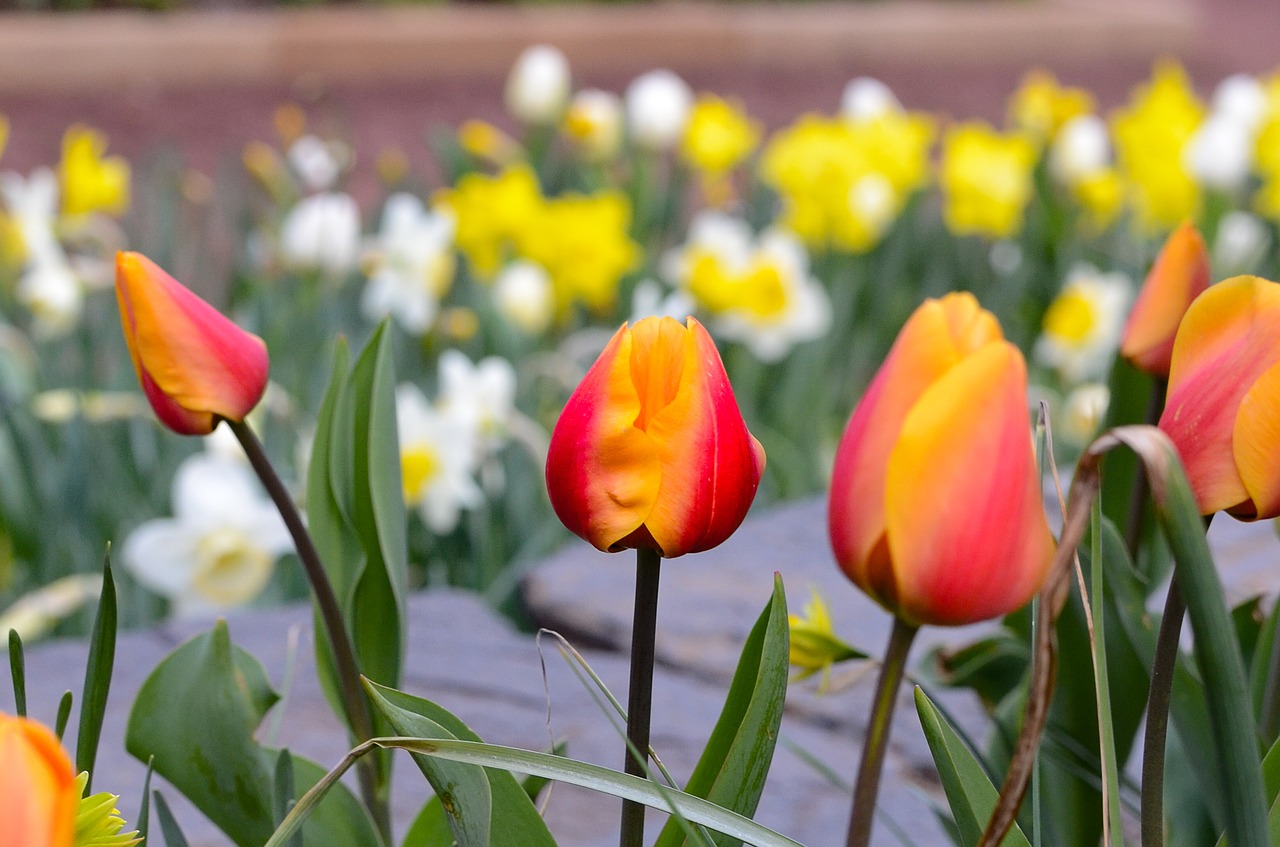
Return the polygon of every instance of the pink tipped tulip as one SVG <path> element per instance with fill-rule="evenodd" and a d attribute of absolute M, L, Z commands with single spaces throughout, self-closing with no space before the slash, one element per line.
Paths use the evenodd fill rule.
<path fill-rule="evenodd" d="M 704 328 L 691 317 L 685 326 L 670 318 L 649 318 L 619 329 L 568 401 L 552 435 L 545 473 L 552 507 L 566 527 L 601 550 L 611 552 L 629 548 L 652 548 L 669 558 L 713 548 L 728 538 L 742 521 L 754 497 L 765 462 L 763 449 L 744 424 L 717 349 Z"/>
<path fill-rule="evenodd" d="M 875 600 L 909 624 L 960 625 L 999 616 L 1021 607 L 1041 587 L 1053 554 L 1029 425 L 1025 363 L 1018 349 L 1004 340 L 996 320 L 967 292 L 924 302 L 905 324 L 887 358 L 853 413 L 837 451 L 829 503 L 829 531 L 836 559 L 848 577 Z"/>
<path fill-rule="evenodd" d="M 52 732 L 42 725 L 33 721 L 0 713 L 0 843 L 25 847 L 72 847 L 80 795 L 72 763 Z"/>
<path fill-rule="evenodd" d="M 142 388 L 160 421 L 179 434 L 198 435 L 210 434 L 220 418 L 239 422 L 256 406 L 266 387 L 269 365 L 265 343 L 255 335 L 245 332 L 143 255 L 131 252 L 117 253 L 116 288 L 125 339 Z"/>
<path fill-rule="evenodd" d="M 1153 264 L 1130 314 L 1123 332 L 1120 349 L 1121 355 L 1139 369 L 1155 377 L 1165 379 L 1169 377 L 1174 341 L 1180 323 L 1189 306 L 1210 284 L 1209 258 L 1203 238 L 1190 222 L 1185 222 L 1170 235 Z"/>
<path fill-rule="evenodd" d="M 1192 303 L 1180 325 L 1174 346 L 1166 408 L 1158 425 L 1175 443 L 1203 515 L 1222 511 L 1247 520 L 1280 516 L 1280 284 L 1252 276 L 1236 276 L 1212 286 Z"/>

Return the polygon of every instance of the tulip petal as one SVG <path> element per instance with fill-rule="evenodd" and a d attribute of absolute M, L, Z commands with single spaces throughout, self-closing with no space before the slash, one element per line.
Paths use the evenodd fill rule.
<path fill-rule="evenodd" d="M 1052 558 L 1053 544 L 1047 523 L 1030 436 L 1026 403 L 1026 372 L 1020 353 L 1009 343 L 990 344 L 963 361 L 925 391 L 903 422 L 901 434 L 888 459 L 885 499 L 888 548 L 898 595 L 896 613 L 910 622 L 949 625 L 963 624 L 998 616 L 1024 605 L 1039 587 Z"/>
<path fill-rule="evenodd" d="M 1208 254 L 1203 238 L 1190 222 L 1184 222 L 1169 237 L 1149 272 L 1124 328 L 1120 351 L 1123 356 L 1144 372 L 1168 378 L 1172 351 L 1179 324 L 1191 302 L 1209 286 L 1210 274 Z"/>
<path fill-rule="evenodd" d="M 71 847 L 74 837 L 75 818 L 79 800 L 74 771 L 69 758 L 51 731 L 34 721 L 0 714 L 0 819 L 6 844 L 37 845 L 51 847 Z"/>
<path fill-rule="evenodd" d="M 1180 326 L 1174 348 L 1166 407 L 1158 426 L 1174 441 L 1203 515 L 1234 508 L 1249 500 L 1249 493 L 1239 473 L 1232 445 L 1236 414 L 1245 395 L 1264 372 L 1280 360 L 1280 285 L 1253 276 L 1240 276 L 1213 285 L 1190 306 Z"/>
<path fill-rule="evenodd" d="M 608 551 L 641 526 L 651 510 L 661 482 L 662 466 L 647 434 L 634 426 L 641 409 L 641 400 L 632 381 L 632 331 L 625 325 L 619 329 L 569 399 L 552 434 L 547 461 L 547 483 L 550 500 L 557 515 L 568 528 L 601 550 Z"/>
<path fill-rule="evenodd" d="M 1002 337 L 998 324 L 990 313 L 982 310 L 971 293 L 957 293 L 923 303 L 904 325 L 890 353 L 850 418 L 836 455 L 829 506 L 829 530 L 836 557 L 848 576 L 859 586 L 882 602 L 890 602 L 873 587 L 887 575 L 875 575 L 873 563 L 883 564 L 883 557 L 874 555 L 883 538 L 885 529 L 884 493 L 887 459 L 907 414 L 923 393 L 966 355 Z"/>
<path fill-rule="evenodd" d="M 1233 453 L 1237 469 L 1252 502 L 1246 514 L 1231 513 L 1240 518 L 1274 517 L 1280 514 L 1280 413 L 1280 363 L 1266 370 L 1247 392 L 1240 405 L 1233 432 Z"/>
<path fill-rule="evenodd" d="M 265 388 L 270 364 L 263 340 L 242 330 L 140 253 L 117 254 L 117 293 L 126 340 L 143 389 L 163 422 L 182 433 L 201 434 L 211 431 L 215 416 L 240 421 L 257 404 Z"/>

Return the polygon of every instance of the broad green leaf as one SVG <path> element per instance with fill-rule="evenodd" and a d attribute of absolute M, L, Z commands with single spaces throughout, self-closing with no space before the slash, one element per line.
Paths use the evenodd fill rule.
<path fill-rule="evenodd" d="M 781 577 L 775 573 L 773 594 L 747 638 L 720 717 L 685 788 L 686 793 L 710 800 L 727 809 L 750 817 L 755 813 L 773 755 L 785 700 L 789 662 L 789 630 L 785 596 Z M 685 830 L 674 817 L 665 826 L 654 847 L 678 847 L 688 842 Z M 721 847 L 738 844 L 736 840 L 722 834 L 713 840 Z"/>
<path fill-rule="evenodd" d="M 424 805 L 407 831 L 401 843 L 401 847 L 449 847 L 456 843 L 439 796 L 433 795 Z M 535 801 L 541 791 L 550 781 L 543 778 L 527 777 L 520 783 L 530 799 Z M 557 755 L 563 755 L 564 745 L 559 743 L 553 752 Z M 490 776 L 506 772 L 489 770 Z"/>
<path fill-rule="evenodd" d="M 131 711 L 126 732 L 126 749 L 142 761 L 153 760 L 155 770 L 177 788 L 239 847 L 259 847 L 274 830 L 273 803 L 277 751 L 258 745 L 253 736 L 264 715 L 278 700 L 258 660 L 232 644 L 225 622 L 219 621 L 213 629 L 182 644 L 163 660 L 142 685 Z M 304 844 L 340 843 L 354 847 L 381 847 L 381 842 L 358 803 L 343 786 L 321 806 L 304 831 Z M 294 756 L 294 784 L 304 790 L 323 774 L 323 769 Z M 341 842 L 329 842 L 332 833 L 341 833 Z"/>
<path fill-rule="evenodd" d="M 921 689 L 916 687 L 915 700 L 922 726 L 963 844 L 978 844 L 999 794 L 970 750 L 965 746 L 954 730 Z M 1001 843 L 1007 847 L 1030 847 L 1029 842 L 1016 823 Z"/>
<path fill-rule="evenodd" d="M 84 793 L 90 795 L 95 761 L 107 705 L 115 653 L 117 628 L 117 612 L 115 586 L 108 555 L 104 563 L 100 600 L 89 644 L 89 653 L 80 705 L 80 718 L 77 739 L 76 763 L 77 771 L 90 774 Z"/>
<path fill-rule="evenodd" d="M 451 767 L 427 757 L 415 756 L 415 760 L 440 797 L 462 794 L 461 788 L 440 790 L 451 778 L 460 786 L 477 775 L 488 784 L 475 790 L 487 794 L 488 804 L 487 818 L 482 821 L 456 820 L 466 816 L 469 807 L 446 804 L 454 831 L 461 825 L 472 831 L 484 830 L 489 843 L 503 847 L 554 847 L 555 843 L 527 790 L 506 770 L 478 770 L 469 766 Z M 369 683 L 366 687 L 375 706 L 398 732 L 425 738 L 424 729 L 441 738 L 480 742 L 480 738 L 458 718 L 435 703 L 390 688 Z M 459 844 L 468 843 L 459 835 Z M 475 802 L 470 798 L 463 798 L 466 803 Z"/>
<path fill-rule="evenodd" d="M 804 847 L 798 842 L 708 801 L 660 785 L 650 780 L 551 754 L 463 740 L 434 740 L 407 738 L 380 738 L 356 748 L 307 795 L 301 799 L 290 816 L 274 834 L 264 847 L 281 847 L 310 813 L 315 804 L 359 757 L 374 747 L 396 748 L 441 759 L 547 778 L 590 789 L 664 810 L 675 809 L 689 821 L 729 835 L 755 847 Z"/>

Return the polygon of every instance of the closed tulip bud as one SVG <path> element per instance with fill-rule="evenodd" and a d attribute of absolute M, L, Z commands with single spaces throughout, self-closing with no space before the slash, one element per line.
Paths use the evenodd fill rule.
<path fill-rule="evenodd" d="M 116 288 L 125 339 L 143 391 L 160 421 L 178 434 L 203 435 L 210 433 L 220 418 L 239 422 L 256 406 L 266 387 L 269 365 L 267 351 L 262 339 L 241 329 L 140 253 L 117 253 Z"/>
<path fill-rule="evenodd" d="M 1280 516 L 1280 351 L 1280 284 L 1252 276 L 1237 276 L 1214 285 L 1198 297 L 1186 311 L 1175 340 L 1165 410 L 1158 424 L 1176 446 L 1203 515 L 1224 511 L 1245 520 Z"/>
<path fill-rule="evenodd" d="M 1204 240 L 1191 223 L 1185 222 L 1171 234 L 1155 260 L 1124 328 L 1120 349 L 1121 355 L 1139 369 L 1153 376 L 1168 379 L 1170 371 L 1170 361 L 1179 324 L 1192 301 L 1209 286 L 1209 259 Z"/>
<path fill-rule="evenodd" d="M 829 503 L 829 534 L 839 566 L 857 586 L 908 624 L 961 625 L 1002 615 L 1023 606 L 1043 583 L 1053 552 L 1030 433 L 1025 363 L 1016 347 L 1004 340 L 995 318 L 967 292 L 927 301 L 907 320 L 886 360 L 853 413 L 837 451 Z"/>
<path fill-rule="evenodd" d="M 74 841 L 76 817 L 80 798 L 72 763 L 52 732 L 42 725 L 33 721 L 0 713 L 0 828 L 3 832 L 3 843 L 31 847 L 71 847 Z"/>
<path fill-rule="evenodd" d="M 744 424 L 714 342 L 696 319 L 689 318 L 686 325 L 667 317 L 647 318 L 618 330 L 568 401 L 551 437 L 546 472 L 548 490 L 555 513 L 569 529 L 601 550 L 611 552 L 629 548 L 650 548 L 669 558 L 713 548 L 727 539 L 742 521 L 754 497 L 765 462 L 763 449 Z"/>

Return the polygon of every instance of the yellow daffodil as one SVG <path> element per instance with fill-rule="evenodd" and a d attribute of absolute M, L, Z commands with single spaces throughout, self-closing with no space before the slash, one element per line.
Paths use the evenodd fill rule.
<path fill-rule="evenodd" d="M 458 130 L 458 142 L 463 151 L 481 161 L 501 165 L 509 164 L 517 160 L 521 154 L 520 145 L 508 135 L 489 122 L 478 120 L 467 120 L 461 124 Z"/>
<path fill-rule="evenodd" d="M 8 141 L 10 130 L 10 125 L 8 119 L 4 115 L 0 114 L 0 156 L 2 156 Z"/>
<path fill-rule="evenodd" d="M 594 312 L 601 313 L 610 311 L 616 303 L 618 287 L 623 275 L 635 266 L 641 257 L 640 247 L 630 239 L 631 208 L 625 196 L 616 191 L 605 191 L 592 195 L 568 194 L 546 201 L 536 219 L 521 242 L 521 256 L 543 266 L 551 279 L 558 310 L 562 315 L 575 303 L 581 303 Z"/>
<path fill-rule="evenodd" d="M 1011 126 L 1043 144 L 1053 139 L 1057 133 L 1070 119 L 1093 112 L 1093 97 L 1084 89 L 1061 86 L 1054 75 L 1046 69 L 1037 68 L 1028 73 L 1010 99 L 1008 109 Z"/>
<path fill-rule="evenodd" d="M 1200 189 L 1185 165 L 1185 147 L 1200 125 L 1204 115 L 1204 107 L 1194 93 L 1184 70 L 1173 61 L 1156 65 L 1151 81 L 1135 90 L 1128 105 L 1114 113 L 1111 119 L 1117 162 L 1137 224 L 1147 232 L 1170 229 L 1186 218 L 1195 217 L 1200 201 Z"/>
<path fill-rule="evenodd" d="M 137 831 L 122 833 L 125 823 L 116 806 L 120 797 L 109 793 L 101 792 L 88 796 L 84 796 L 88 780 L 88 772 L 82 772 L 75 780 L 76 791 L 80 797 L 75 825 L 75 847 L 132 847 L 142 841 Z"/>
<path fill-rule="evenodd" d="M 758 145 L 761 133 L 759 123 L 750 118 L 739 104 L 710 94 L 701 94 L 691 109 L 681 145 L 681 155 L 691 166 L 709 175 L 721 175 L 738 166 Z"/>
<path fill-rule="evenodd" d="M 1007 238 L 1019 232 L 1023 223 L 1023 213 L 1034 189 L 1032 174 L 1036 158 L 1035 148 L 1025 135 L 1018 134 L 1001 134 L 987 124 L 975 122 L 958 125 L 949 130 L 943 140 L 940 178 L 944 197 L 944 218 L 949 230 L 958 235 L 981 235 L 993 238 Z"/>
<path fill-rule="evenodd" d="M 450 210 L 456 223 L 455 242 L 470 264 L 473 273 L 485 280 L 491 279 L 517 250 L 517 246 L 526 242 L 545 215 L 546 207 L 536 175 L 527 165 L 519 164 L 507 168 L 495 176 L 473 173 L 462 176 L 454 188 L 439 192 L 435 198 L 436 203 Z"/>
<path fill-rule="evenodd" d="M 104 157 L 107 143 L 106 137 L 96 130 L 80 125 L 73 125 L 64 134 L 59 177 L 61 185 L 63 214 L 72 216 L 98 212 L 119 216 L 128 209 L 130 195 L 130 171 L 128 163 L 119 156 Z"/>
<path fill-rule="evenodd" d="M 836 636 L 822 594 L 813 586 L 809 601 L 804 604 L 801 614 L 788 614 L 790 634 L 790 664 L 799 670 L 796 678 L 802 680 L 820 672 L 823 676 L 819 691 L 827 688 L 831 666 L 839 662 L 866 657 L 864 653 L 849 645 Z"/>

